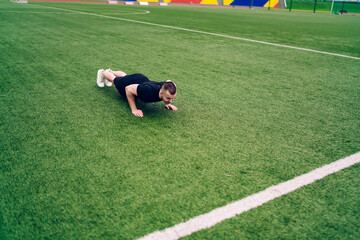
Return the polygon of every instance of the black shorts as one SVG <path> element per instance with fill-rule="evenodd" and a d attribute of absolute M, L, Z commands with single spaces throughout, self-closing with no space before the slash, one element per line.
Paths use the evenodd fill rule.
<path fill-rule="evenodd" d="M 147 77 L 142 74 L 136 73 L 138 74 L 125 75 L 127 76 L 121 77 L 116 77 L 114 80 L 114 84 L 116 88 L 122 97 L 126 98 L 126 96 L 125 87 L 126 87 L 132 84 L 140 84 L 146 82 L 150 81 L 149 80 Z"/>

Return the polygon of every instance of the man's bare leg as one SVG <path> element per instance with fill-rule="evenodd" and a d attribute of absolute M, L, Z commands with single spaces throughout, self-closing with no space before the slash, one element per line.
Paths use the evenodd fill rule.
<path fill-rule="evenodd" d="M 110 73 L 114 74 L 116 77 L 123 77 L 127 75 L 125 72 L 121 71 L 114 71 L 110 70 Z"/>
<path fill-rule="evenodd" d="M 102 75 L 109 81 L 114 84 L 114 79 L 117 77 L 123 77 L 127 75 L 127 74 L 121 71 L 115 71 L 109 70 L 111 71 L 102 71 Z"/>

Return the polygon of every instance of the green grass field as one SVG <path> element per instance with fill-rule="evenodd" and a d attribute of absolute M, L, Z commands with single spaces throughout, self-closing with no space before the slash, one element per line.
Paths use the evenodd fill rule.
<path fill-rule="evenodd" d="M 312 52 L 120 20 L 122 18 L 220 34 L 352 56 L 360 58 L 360 17 L 272 11 L 184 7 L 132 6 L 99 4 L 30 2 L 26 5 L 0 0 L 0 140 L 0 239 L 134 239 L 171 226 L 295 177 L 360 151 L 360 60 Z M 360 168 L 358 164 L 206 230 L 189 235 L 187 239 L 360 239 Z M 96 73 L 99 68 L 121 69 L 129 74 L 139 72 L 156 81 L 173 80 L 179 88 L 174 104 L 180 109 L 176 112 L 165 110 L 162 103 L 147 104 L 137 103 L 144 113 L 144 118 L 136 118 L 114 88 L 97 88 Z"/>

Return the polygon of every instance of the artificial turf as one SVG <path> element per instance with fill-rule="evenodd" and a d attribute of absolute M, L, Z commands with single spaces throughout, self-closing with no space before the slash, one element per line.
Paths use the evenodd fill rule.
<path fill-rule="evenodd" d="M 183 239 L 355 239 L 359 239 L 360 235 L 359 228 L 360 217 L 359 204 L 359 200 L 360 192 L 358 187 L 354 188 L 352 185 L 359 186 L 360 184 L 358 175 L 359 171 L 359 166 L 357 165 L 313 184 L 300 189 L 288 195 L 270 202 L 258 208 L 219 224 L 212 228 L 195 233 Z"/>
<path fill-rule="evenodd" d="M 359 60 L 327 55 L 184 31 L 59 10 L 47 6 L 198 30 L 360 57 L 359 18 L 348 16 L 315 15 L 307 13 L 286 13 L 231 9 L 143 6 L 117 6 L 101 4 L 37 3 L 22 4 L 0 1 L 0 33 L 1 113 L 0 236 L 7 239 L 76 239 L 83 238 L 106 239 L 133 239 L 170 226 L 249 195 L 359 151 L 360 142 L 359 113 Z M 179 108 L 178 112 L 166 111 L 161 103 L 147 104 L 137 103 L 144 113 L 144 118 L 136 118 L 114 88 L 98 88 L 95 81 L 97 69 L 109 67 L 131 73 L 140 72 L 157 81 L 171 79 L 178 85 L 178 95 L 174 103 Z M 322 235 L 328 238 L 341 235 L 346 231 L 346 237 L 355 239 L 357 225 L 353 224 L 358 217 L 358 166 L 320 182 L 334 185 L 337 179 L 349 178 L 355 181 L 344 181 L 348 193 L 346 201 L 329 186 L 326 194 L 340 196 L 328 201 L 337 203 L 331 218 L 351 218 L 345 229 Z M 230 221 L 234 230 L 230 237 L 237 238 L 236 226 L 243 222 L 265 224 L 266 219 L 277 214 L 289 218 L 293 213 L 290 206 L 298 205 L 297 192 L 272 204 L 284 203 L 284 211 L 267 206 Z M 304 214 L 310 206 L 322 201 L 321 186 L 305 188 L 305 197 L 300 194 L 307 204 L 299 208 L 297 214 Z M 220 238 L 221 228 L 205 233 L 201 238 Z M 315 232 L 299 224 L 298 231 L 307 231 L 307 238 L 317 238 Z M 322 214 L 330 208 L 328 204 L 313 215 L 321 222 Z M 355 204 L 343 214 L 341 202 Z M 280 227 L 270 236 L 286 238 Z M 266 230 L 260 230 L 249 237 L 265 236 Z"/>

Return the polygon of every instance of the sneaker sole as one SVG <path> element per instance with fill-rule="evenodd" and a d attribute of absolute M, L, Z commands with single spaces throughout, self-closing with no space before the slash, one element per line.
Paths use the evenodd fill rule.
<path fill-rule="evenodd" d="M 103 71 L 103 69 L 99 69 L 101 70 L 98 70 L 97 77 L 97 84 L 100 88 L 104 87 L 104 83 L 102 79 L 101 71 Z"/>
<path fill-rule="evenodd" d="M 110 81 L 106 80 L 105 79 L 105 83 L 107 87 L 111 87 L 113 85 Z"/>

